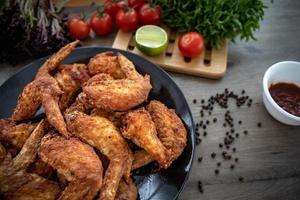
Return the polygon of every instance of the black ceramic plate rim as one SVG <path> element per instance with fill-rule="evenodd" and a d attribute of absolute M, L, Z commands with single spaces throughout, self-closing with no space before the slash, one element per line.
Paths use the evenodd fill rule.
<path fill-rule="evenodd" d="M 73 50 L 74 51 L 78 51 L 85 50 L 94 49 L 100 52 L 107 51 L 116 51 L 121 53 L 130 54 L 134 57 L 144 60 L 144 61 L 149 63 L 159 71 L 170 79 L 173 83 L 175 87 L 175 88 L 183 98 L 182 100 L 187 109 L 191 121 L 192 127 L 189 127 L 189 131 L 191 135 L 191 139 L 192 149 L 189 162 L 188 165 L 188 169 L 187 174 L 177 194 L 172 200 L 176 200 L 182 192 L 184 188 L 189 177 L 192 166 L 194 159 L 195 144 L 195 140 L 194 135 L 195 135 L 194 130 L 194 123 L 191 111 L 189 106 L 184 95 L 181 90 L 171 76 L 160 67 L 147 59 L 140 56 L 124 50 L 115 48 L 108 47 L 94 46 L 88 46 L 86 47 L 78 47 Z M 18 70 L 4 82 L 2 83 L 0 87 L 2 87 L 8 80 L 12 78 L 19 73 L 20 73 L 33 65 L 34 63 L 39 62 L 46 59 L 50 57 L 50 56 L 51 55 L 40 58 L 39 58 L 29 63 L 23 67 L 19 70 Z"/>

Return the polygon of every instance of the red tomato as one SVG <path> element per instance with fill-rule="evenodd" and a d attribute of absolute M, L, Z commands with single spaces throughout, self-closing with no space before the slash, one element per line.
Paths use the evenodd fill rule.
<path fill-rule="evenodd" d="M 204 47 L 204 40 L 202 36 L 197 32 L 190 32 L 186 33 L 180 37 L 178 45 L 181 52 L 183 56 L 192 58 L 197 56 L 198 55 L 203 51 Z"/>
<path fill-rule="evenodd" d="M 125 1 L 114 0 L 111 0 L 107 1 L 107 3 L 105 7 L 105 12 L 107 13 L 113 18 L 115 17 L 118 11 L 126 5 Z"/>
<path fill-rule="evenodd" d="M 82 40 L 87 38 L 89 36 L 90 28 L 88 24 L 78 17 L 73 17 L 75 18 L 71 18 L 68 23 L 68 26 L 70 30 L 70 33 L 73 38 Z"/>
<path fill-rule="evenodd" d="M 131 7 L 137 9 L 135 10 L 139 10 L 140 7 L 146 3 L 144 0 L 128 0 L 128 5 Z"/>
<path fill-rule="evenodd" d="M 90 25 L 92 29 L 96 34 L 97 35 L 105 35 L 111 32 L 112 30 L 112 24 L 113 24 L 111 16 L 109 14 L 105 13 L 100 14 L 97 12 L 91 17 L 90 21 Z"/>
<path fill-rule="evenodd" d="M 79 16 L 73 16 L 67 21 L 67 25 L 69 28 L 72 23 L 77 21 L 81 19 L 80 18 Z"/>
<path fill-rule="evenodd" d="M 116 23 L 119 29 L 120 29 L 125 32 L 129 32 L 134 31 L 138 28 L 139 23 L 138 19 L 138 15 L 136 11 L 133 9 L 128 9 L 126 12 L 124 9 L 120 9 L 122 10 L 119 10 L 116 16 Z"/>
<path fill-rule="evenodd" d="M 142 25 L 146 25 L 150 24 L 155 25 L 159 25 L 160 23 L 160 19 L 161 15 L 160 8 L 156 6 L 157 7 L 151 7 L 151 5 L 149 4 L 145 4 L 140 8 L 139 13 L 139 18 Z"/>

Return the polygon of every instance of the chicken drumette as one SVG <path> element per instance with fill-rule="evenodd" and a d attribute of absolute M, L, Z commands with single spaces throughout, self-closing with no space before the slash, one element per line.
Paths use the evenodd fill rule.
<path fill-rule="evenodd" d="M 35 174 L 27 173 L 26 171 L 27 167 L 35 160 L 37 150 L 40 144 L 41 139 L 44 135 L 44 122 L 40 122 L 24 144 L 19 154 L 13 159 L 12 159 L 10 154 L 6 152 L 4 147 L 0 143 L 0 156 L 1 160 L 0 169 L 0 196 L 5 199 L 14 200 L 24 200 L 28 199 L 33 200 L 54 200 L 59 196 L 60 190 L 58 184 L 52 181 L 43 178 Z"/>
<path fill-rule="evenodd" d="M 156 128 L 149 113 L 143 108 L 135 110 L 128 113 L 125 117 L 124 122 L 125 126 L 122 131 L 122 135 L 126 138 L 131 139 L 135 144 L 144 149 L 149 153 L 151 157 L 159 163 L 160 167 L 164 168 L 168 167 L 170 152 L 163 145 L 157 136 Z"/>
<path fill-rule="evenodd" d="M 83 113 L 84 109 L 77 100 L 72 107 L 68 109 L 65 115 L 67 123 L 68 128 L 73 135 L 77 137 L 96 148 L 104 155 L 109 159 L 109 164 L 104 176 L 103 185 L 100 191 L 100 200 L 113 200 L 115 197 L 122 176 L 124 176 L 126 180 L 130 180 L 130 173 L 132 162 L 132 154 L 130 149 L 128 145 L 124 139 L 121 135 L 119 131 L 111 121 L 106 118 L 98 116 L 90 116 Z"/>
<path fill-rule="evenodd" d="M 83 200 L 91 200 L 94 198 L 101 187 L 102 183 L 102 177 L 103 171 L 102 164 L 97 155 L 94 151 L 93 148 L 88 145 L 83 143 L 77 139 L 74 138 L 66 139 L 60 136 L 54 135 L 46 135 L 42 140 L 38 153 L 41 159 L 45 162 L 49 164 L 55 169 L 57 169 L 58 173 L 64 176 L 64 177 L 69 183 L 68 185 L 61 194 L 59 198 L 61 200 Z"/>

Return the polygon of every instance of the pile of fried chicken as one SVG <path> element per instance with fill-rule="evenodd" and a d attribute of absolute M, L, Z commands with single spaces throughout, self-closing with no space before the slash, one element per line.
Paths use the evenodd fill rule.
<path fill-rule="evenodd" d="M 152 88 L 149 75 L 142 75 L 137 72 L 133 63 L 120 53 L 115 56 L 111 51 L 98 54 L 89 60 L 88 64 L 60 64 L 72 51 L 80 41 L 74 41 L 61 49 L 47 60 L 39 69 L 33 81 L 26 85 L 19 96 L 16 107 L 11 117 L 0 121 L 0 198 L 12 200 L 90 200 L 94 199 L 107 200 L 133 200 L 138 198 L 137 191 L 131 177 L 131 172 L 153 162 L 157 162 L 162 169 L 168 168 L 181 154 L 186 144 L 187 132 L 181 120 L 174 111 L 157 100 L 147 101 L 149 93 Z M 41 105 L 46 116 L 38 121 L 33 121 Z M 138 150 L 131 149 L 129 144 L 131 142 L 138 146 Z"/>

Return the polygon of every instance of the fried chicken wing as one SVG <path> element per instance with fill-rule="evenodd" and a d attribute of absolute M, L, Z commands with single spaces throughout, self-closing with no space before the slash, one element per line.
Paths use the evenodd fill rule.
<path fill-rule="evenodd" d="M 113 55 L 113 52 L 106 52 L 98 54 L 97 55 L 91 58 L 88 64 L 89 73 L 92 75 L 95 75 L 101 73 L 105 73 L 111 75 L 113 78 L 118 79 L 124 78 L 125 76 L 122 70 L 121 69 L 117 56 Z"/>
<path fill-rule="evenodd" d="M 60 108 L 61 110 L 65 110 L 68 106 L 69 107 L 76 97 L 76 96 L 81 88 L 81 84 L 85 83 L 90 77 L 88 73 L 87 66 L 84 64 L 80 64 L 74 63 L 76 64 L 61 65 L 58 67 L 58 71 L 54 76 L 57 81 L 63 92 L 59 102 Z"/>
<path fill-rule="evenodd" d="M 7 148 L 12 148 L 18 151 L 22 148 L 27 139 L 30 135 L 36 126 L 38 124 L 34 123 L 24 123 L 18 124 L 16 125 L 13 121 L 9 120 L 0 120 L 0 140 L 3 145 Z"/>
<path fill-rule="evenodd" d="M 62 92 L 55 79 L 51 77 L 42 77 L 28 84 L 24 89 L 18 99 L 17 105 L 12 116 L 12 120 L 19 122 L 25 120 L 31 119 L 35 114 L 42 103 L 45 110 L 45 113 L 50 124 L 56 128 L 62 135 L 68 136 L 68 132 L 65 125 L 63 117 L 59 108 L 58 101 L 60 96 Z"/>
<path fill-rule="evenodd" d="M 39 69 L 34 80 L 30 84 L 26 85 L 19 97 L 16 107 L 12 116 L 12 119 L 17 122 L 30 119 L 34 116 L 41 104 L 44 106 L 48 120 L 59 132 L 67 137 L 68 133 L 60 111 L 59 104 L 59 98 L 63 93 L 60 88 L 56 80 L 50 74 L 56 69 L 61 61 L 68 56 L 78 43 L 78 40 L 69 44 L 62 48 L 55 54 L 50 57 Z M 48 109 L 53 107 L 55 109 Z"/>
<path fill-rule="evenodd" d="M 77 45 L 79 43 L 79 39 L 75 41 L 68 44 L 62 48 L 56 53 L 54 54 L 48 59 L 46 61 L 39 69 L 35 77 L 35 79 L 37 79 L 41 77 L 49 76 L 51 72 L 56 69 L 61 62 L 68 56 Z"/>
<path fill-rule="evenodd" d="M 32 163 L 36 156 L 37 150 L 40 144 L 41 139 L 44 135 L 44 123 L 42 120 L 38 125 L 29 137 L 23 146 L 19 154 L 13 159 L 11 157 L 9 153 L 4 152 L 2 146 L 1 156 L 6 154 L 3 160 L 0 165 L 0 194 L 4 199 L 23 200 L 29 199 L 32 200 L 55 200 L 59 194 L 60 190 L 58 186 L 55 182 L 50 181 L 39 176 L 34 174 L 26 173 L 26 168 Z"/>
<path fill-rule="evenodd" d="M 53 168 L 48 164 L 44 162 L 41 158 L 37 157 L 35 161 L 28 167 L 27 172 L 30 173 L 36 174 L 40 176 L 48 179 L 54 176 L 55 172 Z"/>
<path fill-rule="evenodd" d="M 144 150 L 140 150 L 136 152 L 135 152 L 133 156 L 134 160 L 133 158 L 132 170 L 131 168 L 132 171 L 142 167 L 154 161 L 154 160 L 149 153 Z"/>
<path fill-rule="evenodd" d="M 115 200 L 136 200 L 137 198 L 137 189 L 132 180 L 130 179 L 128 183 L 127 183 L 122 179 L 121 179 L 118 190 L 116 196 Z"/>
<path fill-rule="evenodd" d="M 96 195 L 100 188 L 102 184 L 102 175 L 103 171 L 102 164 L 92 147 L 88 145 L 83 143 L 77 139 L 73 138 L 67 139 L 59 136 L 47 135 L 42 140 L 40 148 L 38 153 L 41 159 L 45 162 L 49 164 L 54 168 L 61 174 L 70 182 L 63 192 L 59 198 L 61 200 L 70 200 L 68 199 L 77 200 L 92 200 Z"/>
<path fill-rule="evenodd" d="M 162 143 L 166 148 L 172 152 L 170 156 L 170 162 L 172 162 L 178 158 L 181 154 L 183 150 L 186 145 L 187 139 L 187 133 L 185 128 L 181 120 L 177 115 L 173 109 L 168 109 L 165 105 L 158 101 L 154 100 L 150 102 L 150 103 L 147 107 L 147 109 L 152 117 L 153 120 L 155 124 L 157 132 L 158 132 L 158 137 Z"/>
<path fill-rule="evenodd" d="M 81 139 L 96 148 L 109 159 L 109 163 L 108 167 L 105 172 L 104 178 L 103 185 L 100 192 L 100 200 L 114 200 L 119 184 L 119 182 L 123 175 L 125 176 L 126 180 L 129 180 L 132 161 L 132 154 L 130 149 L 126 142 L 121 135 L 118 130 L 111 121 L 103 117 L 95 116 L 89 116 L 81 112 L 76 111 L 71 113 L 67 113 L 65 117 L 67 122 L 68 128 L 73 135 Z"/>
<path fill-rule="evenodd" d="M 169 152 L 163 145 L 157 136 L 156 128 L 149 113 L 143 108 L 136 110 L 130 112 L 126 115 L 124 120 L 125 122 L 125 126 L 122 130 L 122 135 L 126 138 L 131 139 L 135 144 L 144 149 L 149 153 L 151 157 L 159 163 L 160 167 L 164 168 L 168 168 L 169 158 Z"/>
<path fill-rule="evenodd" d="M 150 83 L 150 78 L 147 74 L 144 77 L 137 72 L 132 62 L 131 62 L 126 58 L 122 55 L 120 53 L 117 57 L 121 68 L 126 77 L 127 78 L 121 79 L 113 79 L 113 77 L 108 74 L 104 74 L 104 73 L 96 75 L 89 80 L 83 87 L 84 92 L 93 103 L 95 107 L 102 109 L 114 111 L 125 111 L 135 107 L 145 101 L 148 97 L 148 95 L 152 87 Z"/>
<path fill-rule="evenodd" d="M 101 109 L 93 109 L 91 112 L 91 116 L 98 116 L 106 118 L 110 120 L 117 128 L 121 128 L 122 124 L 122 119 L 126 114 L 126 112 L 117 112 L 109 111 Z"/>

